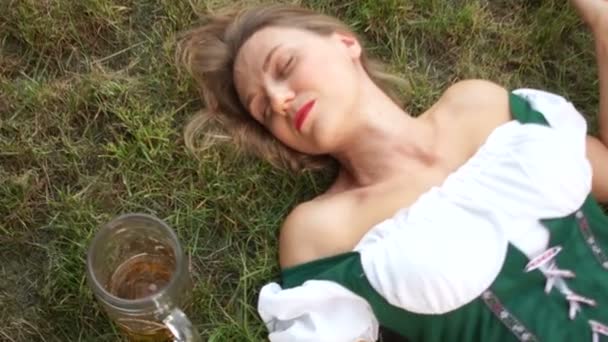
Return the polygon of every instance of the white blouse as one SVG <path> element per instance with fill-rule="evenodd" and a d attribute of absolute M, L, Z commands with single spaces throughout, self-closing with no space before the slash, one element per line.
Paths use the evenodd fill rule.
<path fill-rule="evenodd" d="M 551 127 L 535 124 L 522 124 L 515 120 L 505 123 L 494 130 L 474 156 L 449 176 L 442 184 L 427 191 L 412 205 L 399 211 L 392 217 L 375 226 L 364 236 L 355 249 L 360 255 L 365 274 L 372 287 L 391 304 L 413 313 L 442 314 L 456 309 L 475 299 L 492 284 L 503 266 L 509 242 L 531 258 L 546 250 L 550 234 L 538 219 L 568 216 L 580 207 L 591 190 L 591 166 L 586 157 L 586 122 L 580 113 L 563 97 L 538 90 L 521 89 L 514 92 L 527 99 L 534 109 L 544 114 Z M 269 331 L 269 340 L 275 342 L 320 341 L 344 342 L 359 341 L 376 341 L 378 337 L 378 323 L 368 302 L 337 283 L 326 281 L 310 280 L 292 289 L 282 289 L 278 283 L 265 284 L 259 295 L 258 310 Z"/>

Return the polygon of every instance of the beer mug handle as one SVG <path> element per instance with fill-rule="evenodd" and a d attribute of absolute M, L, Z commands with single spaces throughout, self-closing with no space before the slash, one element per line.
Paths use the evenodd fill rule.
<path fill-rule="evenodd" d="M 163 320 L 163 322 L 173 335 L 174 337 L 174 342 L 200 342 L 200 336 L 195 328 L 185 314 L 178 308 L 174 308 Z"/>

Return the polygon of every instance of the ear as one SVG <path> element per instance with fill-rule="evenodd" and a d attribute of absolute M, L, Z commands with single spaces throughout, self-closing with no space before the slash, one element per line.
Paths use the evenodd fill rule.
<path fill-rule="evenodd" d="M 355 60 L 359 60 L 361 56 L 362 50 L 361 45 L 356 37 L 351 34 L 337 31 L 332 34 L 332 38 L 336 40 L 346 48 L 348 53 L 351 58 Z"/>

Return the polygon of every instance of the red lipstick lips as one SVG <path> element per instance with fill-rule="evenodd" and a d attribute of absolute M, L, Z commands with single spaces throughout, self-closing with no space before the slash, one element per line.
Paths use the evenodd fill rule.
<path fill-rule="evenodd" d="M 295 127 L 299 132 L 308 114 L 314 105 L 316 101 L 312 100 L 311 100 L 301 107 L 296 114 L 294 118 L 295 122 Z"/>

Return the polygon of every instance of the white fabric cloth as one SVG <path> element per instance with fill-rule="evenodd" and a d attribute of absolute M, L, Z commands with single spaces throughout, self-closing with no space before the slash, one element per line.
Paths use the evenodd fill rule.
<path fill-rule="evenodd" d="M 260 295 L 259 312 L 267 327 L 270 332 L 269 339 L 274 342 L 311 342 L 376 341 L 378 337 L 378 323 L 369 305 L 365 300 L 338 284 L 332 282 L 311 280 L 296 288 L 283 290 L 278 284 L 272 283 L 262 288 Z"/>
<path fill-rule="evenodd" d="M 560 130 L 567 138 L 571 145 L 572 151 L 580 157 L 586 155 L 586 146 L 587 124 L 584 118 L 576 109 L 573 105 L 561 96 L 544 91 L 531 89 L 517 89 L 514 93 L 527 99 L 534 109 L 542 113 L 553 129 Z M 519 222 L 514 222 L 513 228 L 508 231 L 510 242 L 523 252 L 530 258 L 534 258 L 547 249 L 549 240 L 549 233 L 545 226 L 536 220 L 532 221 L 524 219 Z M 579 180 L 591 182 L 591 175 L 590 175 Z M 580 189 L 586 189 L 591 185 L 586 183 Z M 581 167 L 588 165 L 587 162 L 582 162 Z M 587 171 L 591 171 L 590 166 Z"/>
<path fill-rule="evenodd" d="M 372 228 L 355 248 L 360 254 L 365 274 L 370 283 L 389 303 L 415 313 L 440 314 L 454 310 L 476 298 L 492 283 L 501 270 L 509 241 L 530 256 L 546 248 L 548 233 L 538 219 L 566 216 L 580 207 L 591 189 L 591 168 L 585 153 L 586 123 L 571 104 L 559 96 L 536 90 L 523 89 L 515 92 L 529 99 L 537 110 L 544 114 L 552 127 L 511 121 L 495 129 L 475 155 L 445 180 L 443 184 L 426 192 L 409 208 L 401 210 L 392 217 Z M 275 282 L 264 286 L 259 296 L 258 310 L 268 329 L 270 341 L 373 341 L 377 339 L 378 323 L 366 301 L 340 285 L 327 281 L 307 281 L 301 286 L 284 290 Z"/>

